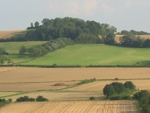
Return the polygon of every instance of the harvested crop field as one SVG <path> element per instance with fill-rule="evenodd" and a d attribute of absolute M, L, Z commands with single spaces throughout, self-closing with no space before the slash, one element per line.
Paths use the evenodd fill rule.
<path fill-rule="evenodd" d="M 87 92 L 81 91 L 75 92 L 77 91 L 73 92 L 75 91 L 38 91 L 34 92 L 29 92 L 22 94 L 11 96 L 12 101 L 15 102 L 18 97 L 29 96 L 27 97 L 35 98 L 40 95 L 41 95 L 51 101 L 88 101 L 90 97 L 94 96 L 97 99 L 102 100 L 106 99 L 102 92 L 103 91 L 95 91 Z M 11 98 L 9 97 L 5 98 L 7 99 Z"/>
<path fill-rule="evenodd" d="M 6 106 L 0 109 L 0 112 L 3 113 L 138 113 L 137 109 L 136 108 L 136 102 L 132 101 L 106 101 L 98 102 L 94 101 L 96 102 L 40 102 L 22 103 L 14 103 Z"/>
<path fill-rule="evenodd" d="M 0 68 L 0 77 L 4 79 L 0 79 L 0 83 L 7 83 L 26 82 L 36 82 L 55 81 L 64 81 L 79 80 L 90 79 L 94 78 L 99 79 L 115 79 L 116 77 L 120 79 L 135 79 L 142 78 L 142 79 L 146 78 L 150 78 L 150 69 L 148 68 L 35 68 L 17 67 L 19 68 L 14 67 L 14 69 L 12 68 L 7 70 L 7 69 L 9 67 L 4 67 L 6 68 Z M 8 71 L 3 71 L 1 70 L 6 70 Z"/>
<path fill-rule="evenodd" d="M 0 39 L 3 39 L 8 38 L 14 35 L 23 31 L 24 30 L 14 30 L 10 31 L 0 31 Z"/>
<path fill-rule="evenodd" d="M 146 39 L 150 39 L 150 35 L 136 35 L 137 37 L 140 36 L 140 38 Z M 120 37 L 124 36 L 122 35 L 117 35 L 115 36 L 115 40 L 118 44 L 120 41 Z"/>
<path fill-rule="evenodd" d="M 115 79 L 115 78 L 131 80 L 129 79 L 136 79 L 136 80 L 140 79 L 142 80 L 136 81 L 135 80 L 135 84 L 140 88 L 140 87 L 143 89 L 149 87 L 148 84 L 149 81 L 148 80 L 150 77 L 149 72 L 150 74 L 150 69 L 148 68 L 31 68 L 17 67 L 11 68 L 5 67 L 7 68 L 2 67 L 4 68 L 0 68 L 0 78 L 1 76 L 0 83 L 0 90 L 3 91 L 29 91 L 42 90 L 59 89 L 76 84 L 80 80 L 90 79 L 94 78 L 99 79 Z M 65 86 L 52 86 L 57 83 L 63 83 L 67 85 Z M 105 84 L 104 82 L 102 86 Z"/>
<path fill-rule="evenodd" d="M 118 82 L 125 83 L 126 81 L 130 81 L 128 80 L 118 80 L 114 81 L 99 81 L 87 84 L 83 84 L 83 85 L 67 89 L 64 90 L 71 91 L 98 91 L 99 90 L 100 91 L 104 88 L 106 84 L 109 84 L 113 82 Z M 131 81 L 135 84 L 136 88 L 142 90 L 149 90 L 150 88 L 150 83 L 149 85 L 150 81 L 150 80 L 129 80 Z"/>
<path fill-rule="evenodd" d="M 55 90 L 65 88 L 69 86 L 71 86 L 77 83 L 79 81 L 71 81 L 65 82 L 65 81 L 62 83 L 66 85 L 55 86 L 55 84 L 59 83 L 59 80 L 58 82 L 56 81 L 54 82 L 46 81 L 44 82 L 28 82 L 30 83 L 26 82 L 22 83 L 23 82 L 11 83 L 0 83 L 0 91 L 31 91 L 46 90 Z"/>

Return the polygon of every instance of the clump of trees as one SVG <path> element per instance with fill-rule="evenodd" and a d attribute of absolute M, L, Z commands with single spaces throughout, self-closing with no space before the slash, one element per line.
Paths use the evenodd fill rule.
<path fill-rule="evenodd" d="M 48 101 L 48 99 L 43 97 L 44 96 L 39 96 L 35 99 L 36 98 L 30 98 L 27 96 L 23 96 L 25 97 L 20 97 L 16 99 L 16 102 L 27 102 L 31 101 L 29 102 L 40 101 Z"/>
<path fill-rule="evenodd" d="M 12 102 L 12 99 L 9 99 L 7 100 L 3 98 L 0 98 L 0 107 L 1 107 Z"/>
<path fill-rule="evenodd" d="M 38 57 L 43 56 L 47 54 L 48 54 L 48 53 L 53 51 L 67 46 L 67 45 L 71 45 L 75 43 L 74 41 L 68 38 L 60 38 L 53 40 L 49 41 L 44 44 L 39 46 L 35 46 L 30 48 L 24 47 L 26 46 L 21 46 L 20 51 L 19 49 L 19 54 L 22 55 L 28 53 L 32 55 L 34 57 Z"/>
<path fill-rule="evenodd" d="M 107 84 L 103 89 L 103 94 L 106 95 L 107 98 L 115 100 L 114 99 L 116 100 L 121 99 L 128 99 L 131 97 L 127 94 L 129 94 L 135 90 L 135 85 L 130 81 L 125 82 L 124 84 L 119 82 L 114 82 L 110 84 Z"/>
<path fill-rule="evenodd" d="M 138 36 L 132 35 L 125 35 L 121 37 L 120 40 L 120 44 L 121 46 L 130 47 L 146 48 L 149 48 L 150 46 L 150 39 L 142 39 Z"/>
<path fill-rule="evenodd" d="M 26 29 L 28 29 L 24 36 L 19 36 L 11 40 L 20 41 L 40 41 L 44 41 L 53 40 L 58 38 L 63 37 L 69 38 L 75 41 L 77 42 L 75 43 L 102 43 L 106 35 L 113 34 L 118 30 L 113 26 L 108 25 L 110 24 L 102 23 L 102 24 L 98 22 L 92 21 L 85 21 L 81 19 L 77 18 L 66 17 L 64 18 L 60 18 L 50 19 L 46 18 L 42 20 L 42 24 L 40 26 L 39 22 L 31 23 L 31 26 Z M 100 35 L 103 38 L 99 38 Z M 10 41 L 11 39 L 7 40 Z M 3 41 L 5 41 L 4 39 Z"/>
<path fill-rule="evenodd" d="M 142 90 L 138 92 L 133 95 L 133 99 L 137 99 L 139 102 L 140 109 L 142 113 L 150 113 L 150 92 L 146 90 Z"/>

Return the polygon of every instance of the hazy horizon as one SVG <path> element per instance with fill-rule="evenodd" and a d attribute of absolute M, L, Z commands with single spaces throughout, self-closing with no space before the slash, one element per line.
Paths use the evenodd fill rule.
<path fill-rule="evenodd" d="M 29 0 L 24 1 L 16 0 L 6 0 L 1 0 L 0 9 L 0 16 L 1 14 L 0 21 L 0 31 L 9 30 L 23 30 L 30 26 L 31 22 L 33 22 L 37 21 L 41 23 L 41 21 L 45 18 L 53 19 L 58 17 L 62 18 L 64 17 L 68 17 L 79 18 L 85 20 L 93 20 L 100 23 L 107 23 L 112 26 L 115 26 L 117 29 L 117 31 L 126 30 L 130 30 L 143 31 L 150 32 L 149 25 L 150 27 L 150 17 L 149 13 L 147 13 L 150 9 L 149 5 L 150 1 L 148 0 L 120 0 L 122 1 L 116 0 L 79 0 L 60 0 L 56 1 L 52 0 Z"/>

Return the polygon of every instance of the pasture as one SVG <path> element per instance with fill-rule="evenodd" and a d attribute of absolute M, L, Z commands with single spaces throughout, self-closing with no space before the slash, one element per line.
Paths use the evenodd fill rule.
<path fill-rule="evenodd" d="M 29 48 L 33 46 L 41 45 L 42 44 L 46 42 L 47 41 L 28 41 L 30 42 L 27 41 L 25 42 L 0 42 L 0 48 L 4 48 L 6 51 L 7 52 L 10 54 L 8 56 L 7 54 L 7 58 L 11 59 L 14 63 L 16 63 L 28 61 L 34 58 L 30 55 L 28 54 L 23 55 L 19 55 L 19 51 L 22 45 L 23 47 L 23 45 Z"/>
<path fill-rule="evenodd" d="M 71 66 L 78 65 L 82 66 L 95 65 L 103 65 L 101 66 L 109 65 L 113 65 L 111 66 L 118 65 L 133 65 L 137 64 L 137 62 L 149 61 L 150 59 L 150 49 L 148 48 L 129 48 L 112 46 L 101 44 L 91 44 L 93 45 L 87 44 L 83 45 L 85 44 L 80 45 L 76 44 L 77 45 L 68 46 L 65 48 L 60 49 L 50 53 L 48 55 L 41 57 L 29 62 L 23 63 L 21 64 L 24 65 L 51 65 L 56 64 L 60 66 L 66 66 L 64 65 Z"/>

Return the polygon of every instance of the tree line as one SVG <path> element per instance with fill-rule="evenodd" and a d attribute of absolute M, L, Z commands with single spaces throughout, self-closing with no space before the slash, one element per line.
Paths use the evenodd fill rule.
<path fill-rule="evenodd" d="M 124 35 L 150 35 L 150 33 L 143 31 L 138 31 L 132 30 L 128 31 L 126 30 L 122 30 L 122 31 L 117 33 L 117 34 Z"/>
<path fill-rule="evenodd" d="M 149 48 L 150 46 L 150 39 L 143 39 L 138 36 L 132 35 L 125 35 L 121 37 L 120 36 L 120 41 L 119 45 L 121 46 L 130 47 L 146 48 Z"/>
<path fill-rule="evenodd" d="M 53 40 L 49 41 L 44 44 L 38 46 L 34 46 L 30 48 L 28 48 L 25 46 L 24 45 L 22 46 L 21 47 L 19 51 L 19 54 L 22 55 L 27 53 L 32 55 L 34 57 L 38 57 L 43 56 L 47 54 L 48 54 L 48 53 L 53 51 L 67 46 L 68 45 L 73 45 L 75 42 L 72 40 L 68 38 L 60 38 Z"/>

